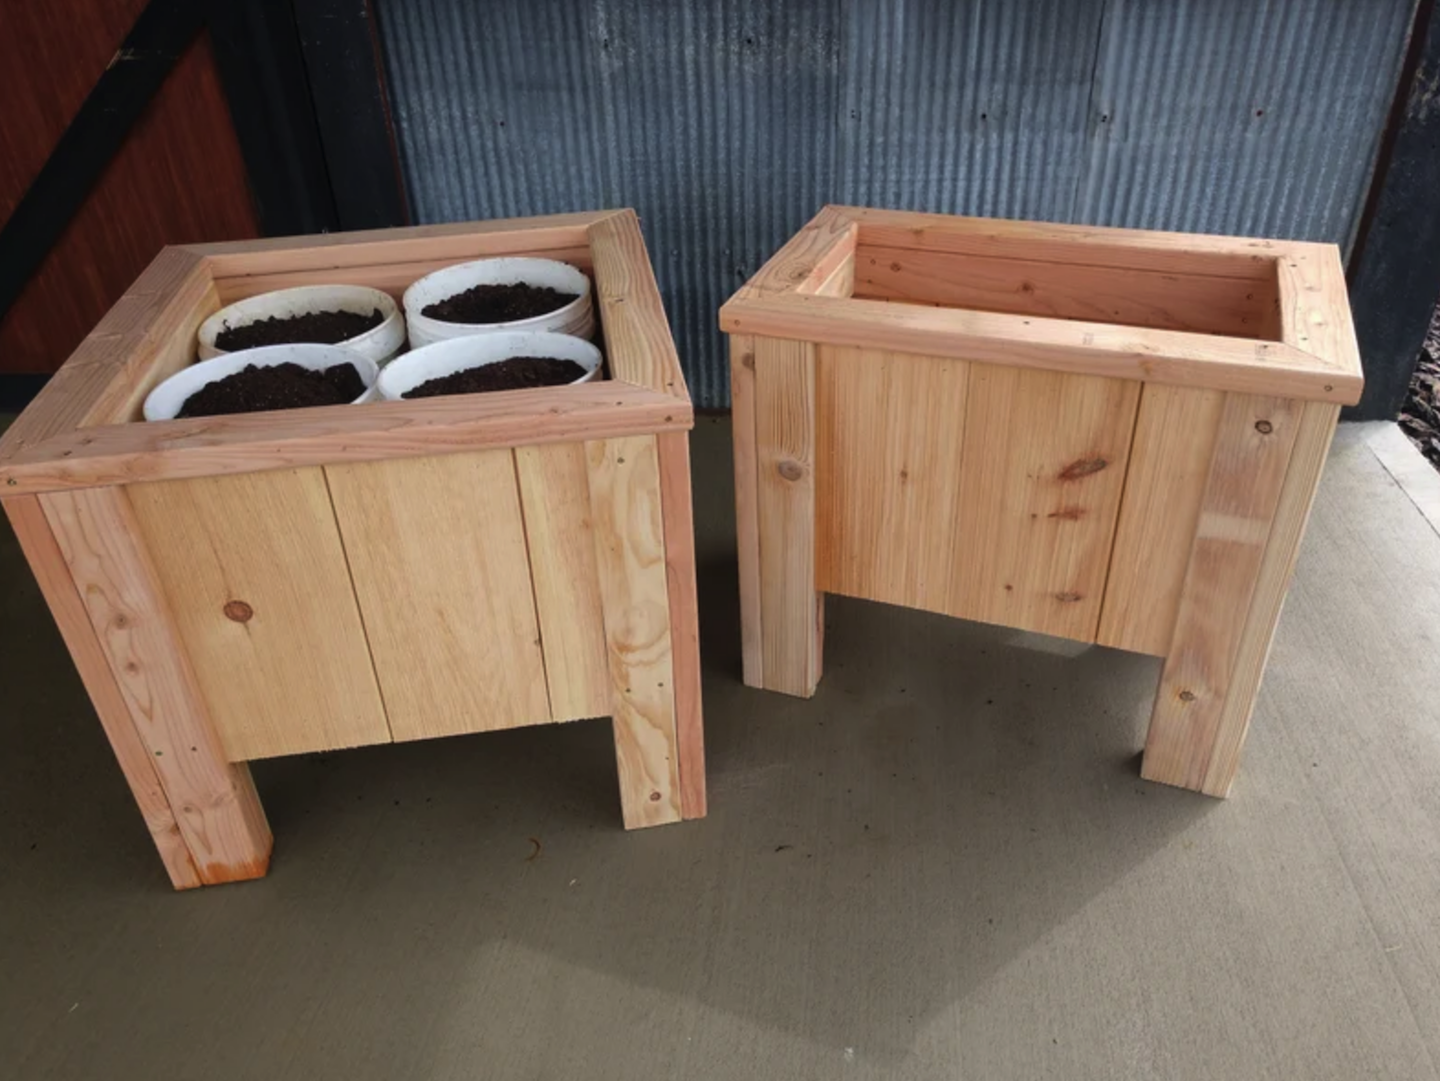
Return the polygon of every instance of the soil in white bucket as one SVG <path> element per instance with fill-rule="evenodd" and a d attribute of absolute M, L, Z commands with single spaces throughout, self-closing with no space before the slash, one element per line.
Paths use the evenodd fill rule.
<path fill-rule="evenodd" d="M 598 374 L 603 360 L 597 347 L 570 335 L 541 332 L 510 332 L 446 340 L 415 350 L 396 361 L 381 373 L 377 387 L 380 397 L 390 400 L 563 386 L 588 381 Z"/>
<path fill-rule="evenodd" d="M 180 419 L 356 403 L 368 400 L 379 369 L 371 359 L 342 347 L 317 344 L 294 344 L 238 351 L 190 366 L 156 387 L 144 402 L 145 420 Z"/>
<path fill-rule="evenodd" d="M 411 347 L 419 348 L 442 340 L 493 333 L 527 331 L 568 333 L 587 340 L 596 332 L 590 279 L 579 269 L 563 262 L 531 257 L 502 257 L 478 260 L 441 269 L 416 281 L 406 291 L 403 302 Z"/>
<path fill-rule="evenodd" d="M 289 344 L 343 345 L 382 365 L 394 356 L 405 343 L 405 326 L 395 299 L 375 288 L 346 285 L 300 286 L 261 294 L 237 302 L 212 315 L 199 327 L 198 344 L 201 361 L 243 349 Z"/>

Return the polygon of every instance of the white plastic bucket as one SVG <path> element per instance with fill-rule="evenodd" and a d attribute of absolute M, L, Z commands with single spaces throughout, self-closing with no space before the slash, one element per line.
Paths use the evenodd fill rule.
<path fill-rule="evenodd" d="M 226 329 L 243 326 L 272 317 L 282 319 L 310 312 L 337 311 L 354 312 L 367 315 L 378 309 L 384 317 L 381 324 L 362 334 L 337 344 L 357 352 L 381 366 L 398 353 L 405 343 L 405 328 L 399 308 L 391 296 L 379 289 L 349 285 L 317 285 L 297 287 L 256 295 L 221 309 L 202 323 L 198 333 L 198 358 L 203 361 L 227 353 L 215 344 L 217 336 Z"/>
<path fill-rule="evenodd" d="M 174 419 L 190 396 L 208 384 L 240 371 L 250 365 L 261 367 L 290 363 L 312 370 L 323 370 L 342 363 L 351 363 L 359 373 L 366 390 L 352 405 L 372 400 L 379 369 L 375 361 L 348 348 L 314 343 L 298 343 L 261 347 L 228 353 L 191 365 L 158 385 L 146 398 L 143 408 L 144 420 L 151 421 Z"/>
<path fill-rule="evenodd" d="M 602 364 L 601 352 L 591 343 L 570 335 L 546 332 L 507 332 L 463 337 L 438 342 L 407 353 L 381 371 L 376 387 L 380 400 L 399 400 L 407 392 L 432 379 L 521 356 L 535 356 L 571 360 L 585 368 L 585 374 L 570 385 L 588 382 L 595 377 Z"/>
<path fill-rule="evenodd" d="M 411 348 L 418 348 L 435 342 L 459 337 L 518 331 L 539 331 L 569 334 L 588 341 L 594 336 L 595 328 L 590 280 L 583 272 L 566 263 L 538 258 L 506 258 L 485 259 L 444 268 L 414 282 L 404 293 L 403 302 Z M 579 294 L 575 300 L 554 311 L 527 319 L 495 324 L 472 324 L 449 322 L 422 315 L 423 308 L 481 284 L 521 284 L 548 287 L 563 293 Z"/>

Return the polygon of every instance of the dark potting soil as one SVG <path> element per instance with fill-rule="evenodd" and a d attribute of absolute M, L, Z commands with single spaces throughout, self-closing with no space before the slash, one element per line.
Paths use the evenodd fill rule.
<path fill-rule="evenodd" d="M 317 372 L 292 363 L 284 364 L 262 367 L 252 365 L 203 387 L 187 398 L 177 416 L 181 418 L 224 415 L 351 403 L 365 391 L 363 379 L 353 365 L 345 362 Z"/>
<path fill-rule="evenodd" d="M 425 316 L 448 322 L 467 324 L 493 324 L 531 318 L 555 311 L 577 299 L 579 294 L 565 293 L 552 288 L 521 283 L 509 284 L 480 284 L 424 307 L 420 313 Z"/>
<path fill-rule="evenodd" d="M 472 368 L 426 381 L 401 396 L 407 399 L 446 395 L 480 393 L 564 385 L 573 382 L 585 375 L 585 369 L 574 361 L 545 357 L 523 356 Z"/>
<path fill-rule="evenodd" d="M 286 317 L 270 317 L 236 327 L 228 327 L 216 336 L 216 346 L 227 352 L 268 345 L 300 343 L 338 344 L 374 329 L 384 321 L 384 314 L 377 308 L 368 314 L 348 311 L 328 311 L 308 312 Z"/>

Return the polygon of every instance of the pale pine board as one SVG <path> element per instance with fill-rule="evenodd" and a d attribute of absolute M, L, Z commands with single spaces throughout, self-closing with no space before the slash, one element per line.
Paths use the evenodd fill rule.
<path fill-rule="evenodd" d="M 745 336 L 730 336 L 730 347 L 733 459 L 735 492 L 742 651 L 742 680 L 748 687 L 765 687 L 763 668 L 758 483 L 756 456 L 755 339 Z"/>
<path fill-rule="evenodd" d="M 393 737 L 398 741 L 547 723 L 551 718 L 513 455 L 508 449 L 325 468 Z"/>
<path fill-rule="evenodd" d="M 808 343 L 761 338 L 755 340 L 755 420 L 763 687 L 803 697 L 812 695 L 820 677 L 822 601 L 816 578 L 815 441 L 815 347 Z"/>
<path fill-rule="evenodd" d="M 821 347 L 816 358 L 816 583 L 820 590 L 942 612 L 948 610 L 955 545 L 969 365 L 959 360 L 838 347 Z"/>
<path fill-rule="evenodd" d="M 1182 588 L 1200 512 L 1225 395 L 1218 391 L 1149 384 L 1143 387 L 1098 637 L 1099 644 L 1164 657 L 1170 648 Z"/>
<path fill-rule="evenodd" d="M 228 759 L 235 761 L 388 742 L 390 737 L 323 472 L 312 468 L 135 485 L 126 489 Z M 246 604 L 253 614 L 241 623 L 226 613 L 226 605 Z"/>
<path fill-rule="evenodd" d="M 4 499 L 3 504 L 15 534 L 57 624 L 174 887 L 179 890 L 201 886 L 201 879 L 184 841 L 155 766 L 154 757 L 141 738 L 76 589 L 67 566 L 36 496 Z"/>
<path fill-rule="evenodd" d="M 154 766 L 201 882 L 208 885 L 262 877 L 268 866 L 273 840 L 247 767 L 227 762 L 172 619 L 125 493 L 115 487 L 51 493 L 41 497 L 41 504 L 139 737 L 153 757 Z"/>
<path fill-rule="evenodd" d="M 590 504 L 585 447 L 581 442 L 517 448 L 515 455 L 552 718 L 557 721 L 609 715 L 612 704 Z"/>
<path fill-rule="evenodd" d="M 613 724 L 624 823 L 628 829 L 679 821 L 683 818 L 664 530 L 655 436 L 589 442 L 586 449 L 591 504 L 613 696 Z"/>
<path fill-rule="evenodd" d="M 1223 407 L 1195 539 L 1185 579 L 1174 637 L 1162 674 L 1146 744 L 1142 775 L 1148 779 L 1224 796 L 1229 780 L 1220 789 L 1209 781 L 1214 748 L 1224 737 L 1224 725 L 1238 723 L 1236 714 L 1227 710 L 1227 701 L 1245 688 L 1235 685 L 1237 666 L 1253 662 L 1256 686 L 1273 619 L 1261 637 L 1250 636 L 1250 658 L 1240 658 L 1240 649 L 1305 405 L 1295 400 L 1228 394 Z M 1283 592 L 1283 581 L 1272 602 L 1276 615 Z M 1248 719 L 1250 694 L 1245 695 L 1244 719 Z"/>
<path fill-rule="evenodd" d="M 1161 274 L 1144 270 L 997 257 L 983 257 L 862 245 L 856 251 L 854 296 L 1039 316 L 1253 338 L 1266 335 L 1277 300 L 1277 282 L 1202 275 Z M 1083 264 L 1083 251 L 1075 257 Z"/>
<path fill-rule="evenodd" d="M 1113 533 L 1116 524 L 1140 390 L 1135 382 L 973 363 L 970 368 L 955 524 L 954 564 L 948 610 L 950 614 L 1083 641 L 1095 639 Z"/>

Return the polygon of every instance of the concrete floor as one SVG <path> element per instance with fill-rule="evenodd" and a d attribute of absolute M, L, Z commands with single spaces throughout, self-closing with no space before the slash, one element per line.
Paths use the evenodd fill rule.
<path fill-rule="evenodd" d="M 621 830 L 606 721 L 261 763 L 254 771 L 278 840 L 272 874 L 262 882 L 173 895 L 57 635 L 8 532 L 0 529 L 0 740 L 0 1075 L 17 1078 L 233 1079 L 982 1078 L 1437 1078 L 1440 1041 L 1440 536 L 1370 447 L 1378 427 L 1344 428 L 1333 452 L 1262 693 L 1242 775 L 1228 803 L 1140 782 L 1136 762 L 1159 662 L 1100 649 L 1081 652 L 987 627 L 843 599 L 828 604 L 826 679 L 809 703 L 740 686 L 727 425 L 704 418 L 694 439 L 712 815 L 705 821 L 625 835 Z"/>

